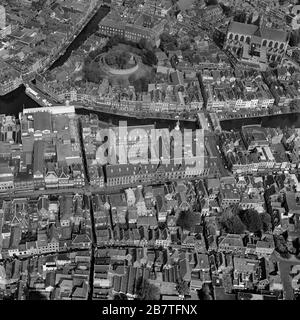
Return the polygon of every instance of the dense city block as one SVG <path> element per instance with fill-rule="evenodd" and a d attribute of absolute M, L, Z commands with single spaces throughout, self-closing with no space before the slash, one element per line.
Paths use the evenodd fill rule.
<path fill-rule="evenodd" d="M 300 105 L 300 3 L 296 0 L 247 0 L 110 0 L 2 0 L 0 7 L 0 194 L 0 300 L 300 300 L 300 127 L 297 115 Z M 10 111 L 16 90 L 22 90 L 21 103 Z M 286 125 L 285 118 L 295 117 L 294 125 Z"/>

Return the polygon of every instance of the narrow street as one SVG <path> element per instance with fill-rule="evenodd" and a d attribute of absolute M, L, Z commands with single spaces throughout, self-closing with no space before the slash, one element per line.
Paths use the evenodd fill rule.
<path fill-rule="evenodd" d="M 300 259 L 298 259 L 294 256 L 293 256 L 288 259 L 282 258 L 279 254 L 275 253 L 274 254 L 275 260 L 278 262 L 280 274 L 282 281 L 284 292 L 284 299 L 287 300 L 293 300 L 294 298 L 294 294 L 291 282 L 292 277 L 290 275 L 291 268 L 295 265 L 300 265 Z"/>

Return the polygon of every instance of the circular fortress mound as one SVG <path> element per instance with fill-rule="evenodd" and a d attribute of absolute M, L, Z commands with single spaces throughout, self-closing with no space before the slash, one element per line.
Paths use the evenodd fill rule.
<path fill-rule="evenodd" d="M 112 51 L 101 55 L 99 62 L 105 70 L 105 71 L 110 73 L 114 75 L 129 75 L 137 71 L 139 67 L 139 57 L 133 54 L 126 51 L 120 50 L 115 50 L 117 51 Z"/>

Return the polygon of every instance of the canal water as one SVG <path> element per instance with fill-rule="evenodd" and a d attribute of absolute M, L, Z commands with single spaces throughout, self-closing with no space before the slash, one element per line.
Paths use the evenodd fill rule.
<path fill-rule="evenodd" d="M 14 115 L 18 116 L 19 112 L 22 112 L 24 106 L 25 107 L 30 108 L 39 107 L 38 103 L 37 103 L 25 94 L 25 86 L 22 85 L 22 86 L 10 93 L 4 96 L 0 96 L 0 114 Z"/>
<path fill-rule="evenodd" d="M 274 115 L 263 117 L 248 118 L 244 118 L 228 120 L 221 121 L 221 128 L 226 131 L 235 130 L 240 130 L 242 126 L 256 124 L 260 124 L 264 127 L 282 128 L 280 129 L 291 127 L 300 128 L 300 113 L 289 113 L 291 114 Z"/>
<path fill-rule="evenodd" d="M 106 113 L 94 111 L 83 109 L 77 109 L 76 112 L 78 114 L 85 115 L 91 113 L 96 114 L 101 121 L 112 124 L 117 126 L 119 123 L 119 121 L 126 121 L 128 126 L 144 125 L 148 125 L 155 124 L 155 128 L 168 128 L 172 130 L 177 125 L 177 120 L 154 119 L 148 118 L 142 119 L 138 119 L 130 117 L 115 115 L 110 115 Z M 197 121 L 180 121 L 180 127 L 183 128 L 190 129 L 194 130 L 198 128 Z"/>

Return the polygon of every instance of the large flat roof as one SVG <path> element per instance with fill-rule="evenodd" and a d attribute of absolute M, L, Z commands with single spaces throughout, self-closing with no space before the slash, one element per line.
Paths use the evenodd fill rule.
<path fill-rule="evenodd" d="M 66 114 L 75 113 L 75 107 L 73 106 L 52 106 L 54 107 L 49 107 L 33 108 L 29 108 L 23 109 L 23 114 L 32 114 L 38 112 L 49 112 L 52 114 Z"/>

